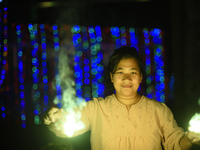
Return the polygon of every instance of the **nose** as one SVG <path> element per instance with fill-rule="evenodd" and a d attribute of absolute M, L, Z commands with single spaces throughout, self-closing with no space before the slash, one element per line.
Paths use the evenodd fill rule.
<path fill-rule="evenodd" d="M 125 80 L 132 80 L 131 75 L 127 73 L 125 74 L 124 74 L 122 79 Z"/>

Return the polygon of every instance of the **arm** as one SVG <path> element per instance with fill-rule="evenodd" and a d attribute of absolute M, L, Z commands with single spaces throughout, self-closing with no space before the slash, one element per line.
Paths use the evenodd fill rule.
<path fill-rule="evenodd" d="M 185 136 L 180 140 L 180 145 L 181 149 L 185 150 L 200 149 L 200 133 L 197 133 L 189 131 L 190 132 L 186 132 Z"/>
<path fill-rule="evenodd" d="M 164 137 L 164 145 L 165 149 L 170 149 L 168 150 L 174 149 L 189 150 L 200 149 L 200 133 L 190 132 L 190 131 L 185 133 L 182 128 L 178 127 L 178 126 L 175 120 L 171 111 L 168 107 L 165 107 L 164 111 L 163 112 L 163 116 L 165 116 L 166 117 L 162 117 L 161 121 Z"/>
<path fill-rule="evenodd" d="M 60 109 L 53 107 L 48 113 L 44 119 L 44 124 L 46 124 L 49 130 L 53 132 L 56 136 L 64 138 L 69 137 L 73 137 L 82 134 L 87 131 L 90 130 L 90 121 L 88 117 L 90 114 L 91 113 L 86 113 L 88 109 L 87 107 L 80 108 L 78 107 L 71 108 L 64 111 L 63 109 Z"/>
<path fill-rule="evenodd" d="M 192 148 L 192 144 L 190 140 L 188 139 L 187 135 L 184 135 L 180 140 L 180 146 L 182 150 L 190 150 Z"/>

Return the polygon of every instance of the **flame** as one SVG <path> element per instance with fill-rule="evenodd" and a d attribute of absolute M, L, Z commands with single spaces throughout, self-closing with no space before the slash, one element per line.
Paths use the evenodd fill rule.
<path fill-rule="evenodd" d="M 75 114 L 67 115 L 65 117 L 66 120 L 63 125 L 64 130 L 65 134 L 69 137 L 72 137 L 75 131 L 83 129 L 85 126 L 85 125 L 81 120 L 80 122 L 80 117 L 81 117 L 80 113 Z"/>
<path fill-rule="evenodd" d="M 194 114 L 189 122 L 189 125 L 188 130 L 191 131 L 198 133 L 200 133 L 200 114 L 199 113 L 195 113 L 195 116 Z"/>
<path fill-rule="evenodd" d="M 68 137 L 72 137 L 73 136 L 75 131 L 80 130 L 84 128 L 85 128 L 85 124 L 81 121 L 81 114 L 80 110 L 86 105 L 86 102 L 82 102 L 78 109 L 76 107 L 76 110 L 74 106 L 74 108 L 68 108 L 67 111 L 67 115 L 65 115 L 65 120 L 63 124 L 64 132 Z"/>

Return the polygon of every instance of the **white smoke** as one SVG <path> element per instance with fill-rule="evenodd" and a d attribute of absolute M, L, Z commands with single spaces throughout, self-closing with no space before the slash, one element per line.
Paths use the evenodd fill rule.
<path fill-rule="evenodd" d="M 81 110 L 85 105 L 86 103 L 84 99 L 77 98 L 76 96 L 75 83 L 74 78 L 73 76 L 74 72 L 72 68 L 74 66 L 70 66 L 70 62 L 71 63 L 68 57 L 68 52 L 72 50 L 60 50 L 59 57 L 59 67 L 58 65 L 59 71 L 60 83 L 62 91 L 62 108 L 65 112 L 66 110 L 65 120 L 63 123 L 64 130 L 66 135 L 71 136 L 73 136 L 74 131 L 79 130 L 85 127 L 85 125 L 80 121 L 81 115 L 80 111 L 76 111 L 79 110 Z M 59 102 L 57 98 L 55 98 L 54 103 L 56 104 Z"/>

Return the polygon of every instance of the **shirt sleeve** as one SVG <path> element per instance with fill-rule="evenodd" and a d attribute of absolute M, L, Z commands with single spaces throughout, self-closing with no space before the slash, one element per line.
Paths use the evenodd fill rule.
<path fill-rule="evenodd" d="M 183 136 L 184 136 L 184 132 L 182 128 L 178 127 L 177 123 L 174 118 L 173 114 L 169 108 L 164 104 L 163 103 L 164 108 L 162 113 L 161 114 L 160 118 L 163 136 L 163 138 L 162 143 L 165 150 L 181 150 L 180 145 L 180 141 Z"/>

